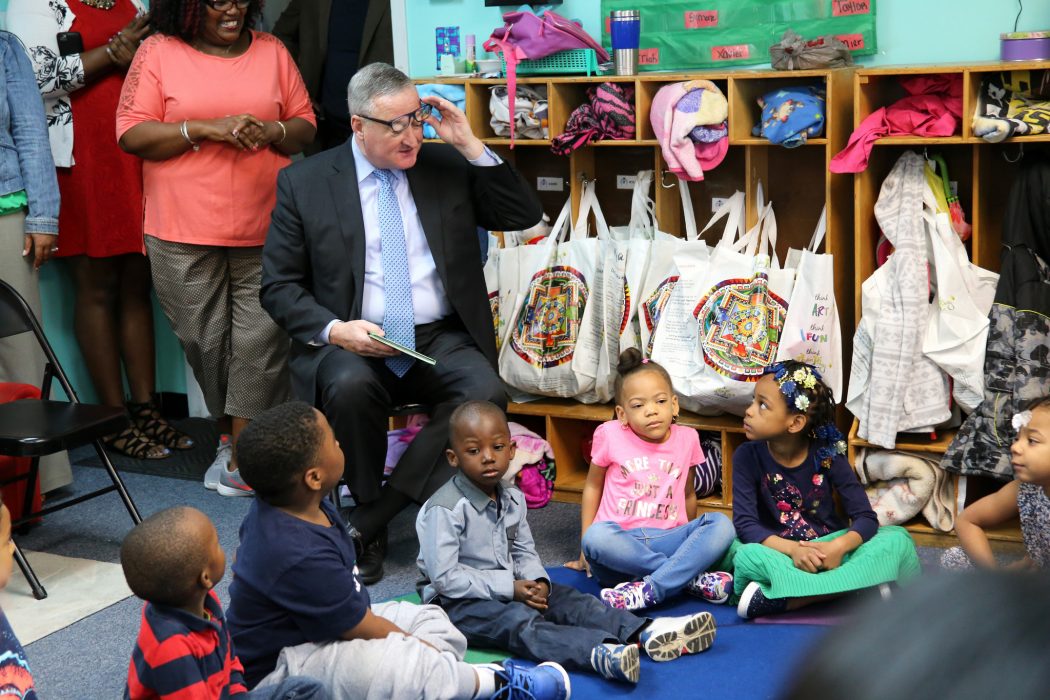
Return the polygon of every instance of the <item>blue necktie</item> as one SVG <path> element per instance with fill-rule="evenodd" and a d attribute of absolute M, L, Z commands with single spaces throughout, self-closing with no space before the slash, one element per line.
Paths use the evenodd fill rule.
<path fill-rule="evenodd" d="M 399 205 L 394 188 L 394 176 L 389 170 L 375 169 L 374 174 L 379 183 L 377 200 L 379 225 L 381 233 L 381 258 L 384 280 L 385 311 L 382 326 L 386 337 L 415 350 L 415 324 L 411 282 L 404 228 Z M 387 367 L 399 377 L 403 377 L 414 363 L 414 359 L 403 354 L 385 359 Z"/>

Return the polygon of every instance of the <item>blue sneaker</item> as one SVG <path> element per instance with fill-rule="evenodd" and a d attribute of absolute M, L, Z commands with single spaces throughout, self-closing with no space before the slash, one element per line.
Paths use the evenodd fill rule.
<path fill-rule="evenodd" d="M 603 643 L 596 646 L 592 649 L 590 662 L 593 669 L 604 678 L 608 680 L 632 683 L 638 683 L 640 675 L 640 656 L 638 646 L 634 644 L 619 645 Z"/>
<path fill-rule="evenodd" d="M 638 637 L 648 657 L 657 662 L 674 660 L 683 655 L 706 651 L 713 643 L 716 633 L 716 623 L 711 613 L 706 611 L 697 614 L 678 617 L 664 617 L 655 619 L 644 628 Z"/>
<path fill-rule="evenodd" d="M 544 662 L 532 668 L 527 668 L 512 660 L 505 660 L 501 666 L 493 666 L 498 685 L 503 683 L 492 696 L 492 700 L 568 700 L 571 696 L 571 688 L 569 676 L 562 666 L 553 662 Z"/>

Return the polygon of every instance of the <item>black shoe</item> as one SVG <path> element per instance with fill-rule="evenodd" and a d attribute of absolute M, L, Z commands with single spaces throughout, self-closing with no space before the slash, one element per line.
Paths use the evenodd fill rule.
<path fill-rule="evenodd" d="M 383 576 L 383 561 L 385 557 L 387 546 L 387 532 L 385 527 L 372 541 L 365 545 L 357 560 L 359 578 L 365 585 L 371 585 L 380 581 Z"/>

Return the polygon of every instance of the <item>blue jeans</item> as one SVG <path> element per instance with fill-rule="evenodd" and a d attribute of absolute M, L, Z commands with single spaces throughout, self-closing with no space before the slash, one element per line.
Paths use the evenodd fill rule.
<path fill-rule="evenodd" d="M 735 538 L 735 530 L 729 518 L 719 513 L 703 513 L 696 519 L 678 527 L 667 529 L 640 528 L 626 529 L 610 521 L 595 522 L 587 529 L 582 539 L 582 549 L 594 575 L 605 585 L 610 586 L 624 581 L 642 578 L 651 584 L 658 602 L 678 593 L 692 580 L 721 559 Z"/>
<path fill-rule="evenodd" d="M 305 676 L 289 676 L 275 684 L 256 688 L 243 695 L 236 696 L 245 700 L 328 700 L 329 694 L 325 688 L 320 682 Z"/>

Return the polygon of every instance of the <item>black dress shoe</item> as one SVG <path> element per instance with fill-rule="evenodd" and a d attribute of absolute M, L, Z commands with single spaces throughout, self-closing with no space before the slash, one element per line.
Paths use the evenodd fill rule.
<path fill-rule="evenodd" d="M 385 527 L 373 540 L 365 545 L 357 560 L 359 578 L 364 584 L 369 585 L 376 583 L 383 578 L 383 561 L 385 557 L 387 545 L 387 532 Z"/>

